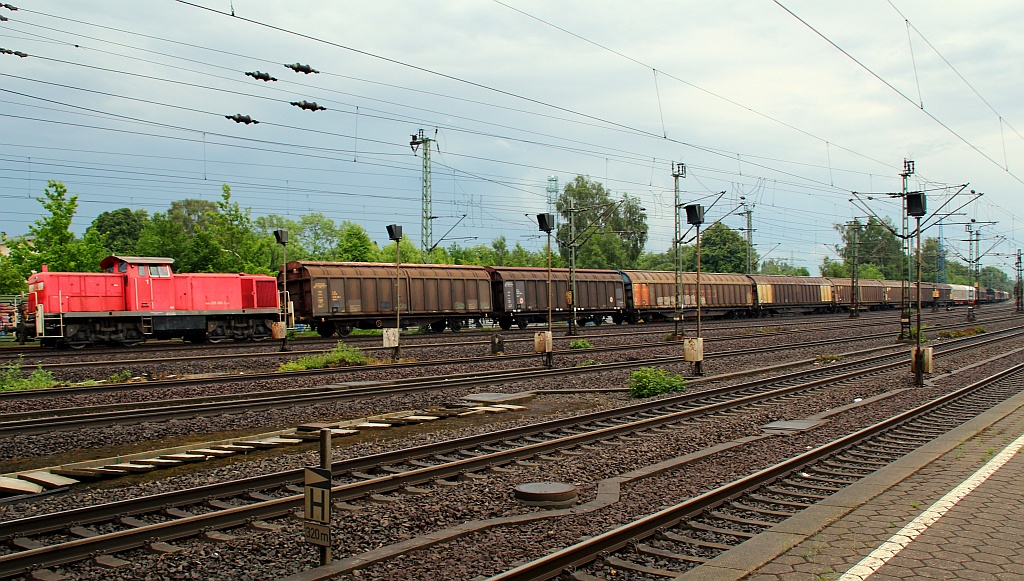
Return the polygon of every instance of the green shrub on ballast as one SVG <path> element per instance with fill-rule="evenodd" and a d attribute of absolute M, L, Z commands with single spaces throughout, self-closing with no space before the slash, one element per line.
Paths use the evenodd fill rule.
<path fill-rule="evenodd" d="M 627 383 L 628 388 L 631 396 L 637 398 L 643 398 L 666 393 L 685 390 L 685 381 L 680 374 L 670 374 L 665 369 L 642 367 L 632 373 Z"/>
<path fill-rule="evenodd" d="M 587 349 L 593 348 L 593 346 L 590 342 L 585 339 L 579 339 L 571 342 L 570 343 L 568 348 L 572 350 Z"/>
<path fill-rule="evenodd" d="M 0 391 L 12 391 L 38 389 L 42 389 L 52 387 L 57 384 L 54 377 L 49 371 L 44 370 L 40 367 L 35 370 L 27 377 L 23 376 L 21 360 L 19 356 L 19 361 L 6 365 L 0 366 Z"/>
<path fill-rule="evenodd" d="M 350 366 L 357 366 L 371 364 L 374 360 L 366 356 L 357 348 L 347 345 L 339 341 L 337 347 L 329 351 L 320 354 L 303 356 L 293 361 L 285 362 L 279 367 L 279 371 L 293 371 Z"/>

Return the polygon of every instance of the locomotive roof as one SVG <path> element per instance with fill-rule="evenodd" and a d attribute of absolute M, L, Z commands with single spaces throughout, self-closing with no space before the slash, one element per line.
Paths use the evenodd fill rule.
<path fill-rule="evenodd" d="M 144 257 L 122 256 L 111 255 L 101 261 L 100 268 L 106 268 L 122 261 L 131 264 L 142 264 L 149 265 L 154 264 L 161 265 L 174 263 L 174 259 L 166 257 Z"/>

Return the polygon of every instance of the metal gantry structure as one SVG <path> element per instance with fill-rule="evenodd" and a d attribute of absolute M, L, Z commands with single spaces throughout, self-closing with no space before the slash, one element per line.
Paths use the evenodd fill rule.
<path fill-rule="evenodd" d="M 753 240 L 753 231 L 754 233 L 752 218 L 755 205 L 752 203 L 748 204 L 742 195 L 740 205 L 744 210 L 738 214 L 745 216 L 746 222 L 745 234 L 746 238 L 746 274 L 751 275 L 755 271 L 753 256 L 754 251 Z"/>
<path fill-rule="evenodd" d="M 915 173 L 915 161 L 904 159 L 904 170 L 899 174 L 902 178 L 901 206 L 902 230 L 901 238 L 902 242 L 902 251 L 904 263 L 903 274 L 901 278 L 902 287 L 900 313 L 901 326 L 899 340 L 909 339 L 910 320 L 907 312 L 910 304 L 909 298 L 910 282 L 913 278 L 913 263 L 911 259 L 911 242 L 909 234 L 909 217 L 907 211 L 907 205 L 908 183 L 909 177 Z"/>
<path fill-rule="evenodd" d="M 673 317 L 674 321 L 674 338 L 682 337 L 684 332 L 682 302 L 682 254 L 680 248 L 682 234 L 681 230 L 680 209 L 681 209 L 679 179 L 686 177 L 686 165 L 682 163 L 673 163 L 671 175 L 674 179 L 674 231 L 673 242 L 675 281 L 675 292 Z"/>
<path fill-rule="evenodd" d="M 1017 313 L 1024 313 L 1024 296 L 1022 296 L 1022 292 L 1024 292 L 1024 284 L 1022 284 L 1022 271 L 1024 271 L 1024 265 L 1022 265 L 1022 260 L 1021 249 L 1018 249 L 1015 263 L 1016 279 L 1014 291 L 1016 310 Z"/>
<path fill-rule="evenodd" d="M 431 145 L 436 139 L 426 137 L 423 129 L 419 129 L 418 133 L 413 135 L 410 144 L 414 152 L 422 145 L 422 171 L 421 175 L 422 203 L 421 243 L 424 256 L 424 263 L 429 263 L 429 253 L 432 247 L 432 220 L 436 217 L 432 216 L 432 194 L 431 189 L 432 181 L 430 156 L 431 152 Z"/>

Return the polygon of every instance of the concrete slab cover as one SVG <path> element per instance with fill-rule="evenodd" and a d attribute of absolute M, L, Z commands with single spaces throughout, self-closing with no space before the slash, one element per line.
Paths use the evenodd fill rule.
<path fill-rule="evenodd" d="M 535 392 L 501 393 L 489 393 L 471 394 L 463 397 L 462 400 L 478 403 L 496 404 L 497 403 L 512 403 L 529 401 L 535 397 Z"/>
<path fill-rule="evenodd" d="M 762 427 L 762 431 L 766 433 L 779 434 L 787 434 L 810 429 L 824 423 L 824 420 L 801 419 L 799 420 L 788 420 L 778 421 L 767 424 Z"/>
<path fill-rule="evenodd" d="M 69 486 L 80 482 L 72 478 L 69 478 L 48 472 L 39 471 L 20 474 L 19 479 L 25 480 L 42 486 L 45 488 L 56 488 L 64 486 Z"/>
<path fill-rule="evenodd" d="M 35 483 L 24 480 L 5 477 L 0 477 L 0 493 L 17 495 L 24 494 L 37 494 L 43 490 L 43 486 Z"/>

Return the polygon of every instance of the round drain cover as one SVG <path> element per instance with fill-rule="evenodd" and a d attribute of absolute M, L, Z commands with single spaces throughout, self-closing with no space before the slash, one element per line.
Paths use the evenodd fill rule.
<path fill-rule="evenodd" d="M 536 482 L 517 485 L 514 489 L 514 494 L 517 499 L 529 505 L 558 507 L 575 505 L 577 497 L 577 488 L 570 484 L 554 482 Z"/>

